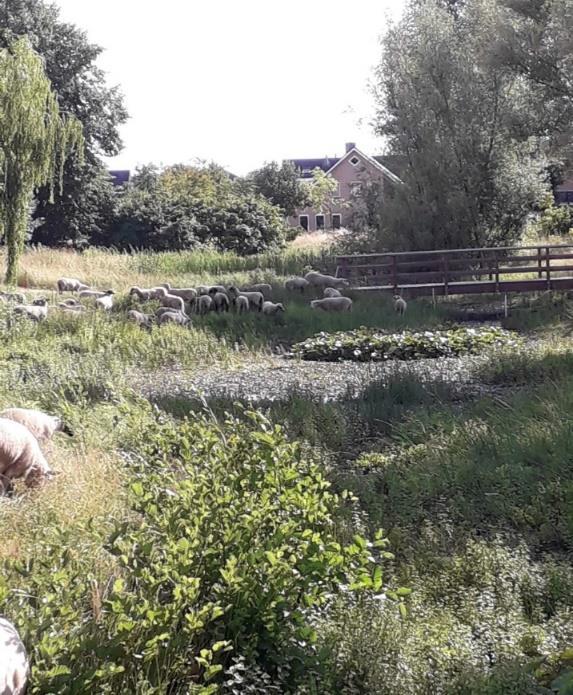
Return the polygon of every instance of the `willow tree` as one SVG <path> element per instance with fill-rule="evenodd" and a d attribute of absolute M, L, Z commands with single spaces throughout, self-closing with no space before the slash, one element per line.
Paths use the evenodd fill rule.
<path fill-rule="evenodd" d="M 49 186 L 52 196 L 55 185 L 62 185 L 63 169 L 66 158 L 75 151 L 80 160 L 83 156 L 83 135 L 81 123 L 74 117 L 68 117 L 60 113 L 56 96 L 46 75 L 42 58 L 34 51 L 26 38 L 20 38 L 0 53 L 0 223 L 7 250 L 7 262 L 6 283 L 16 284 L 19 259 L 23 251 L 34 192 L 40 186 Z"/>

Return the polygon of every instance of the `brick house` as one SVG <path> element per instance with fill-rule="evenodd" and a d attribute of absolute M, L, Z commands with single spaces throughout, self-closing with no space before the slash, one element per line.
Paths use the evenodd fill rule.
<path fill-rule="evenodd" d="M 331 176 L 337 183 L 337 188 L 328 204 L 323 210 L 315 210 L 311 208 L 299 209 L 288 221 L 291 226 L 299 226 L 308 231 L 315 231 L 323 229 L 339 229 L 347 226 L 349 215 L 349 204 L 353 198 L 360 195 L 361 188 L 365 180 L 378 180 L 384 185 L 388 182 L 394 184 L 401 183 L 401 179 L 382 164 L 383 157 L 371 157 L 360 151 L 354 143 L 346 143 L 345 153 L 342 157 L 315 159 L 298 159 L 290 160 L 300 172 L 300 179 L 310 184 L 313 170 L 318 167 Z"/>
<path fill-rule="evenodd" d="M 555 200 L 558 205 L 573 204 L 573 176 L 568 176 L 560 185 L 556 186 L 554 194 L 555 196 Z"/>

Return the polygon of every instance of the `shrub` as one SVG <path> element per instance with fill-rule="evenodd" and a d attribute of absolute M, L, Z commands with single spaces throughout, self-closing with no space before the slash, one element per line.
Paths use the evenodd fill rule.
<path fill-rule="evenodd" d="M 413 360 L 425 358 L 454 357 L 461 355 L 478 353 L 487 348 L 499 347 L 503 345 L 515 345 L 518 341 L 517 337 L 504 330 L 493 327 L 475 328 L 454 328 L 447 331 L 426 331 L 422 333 L 406 332 L 388 335 L 383 332 L 362 327 L 358 330 L 331 334 L 322 333 L 292 347 L 294 354 L 305 360 L 313 360 L 336 361 L 347 360 L 364 362 L 394 360 Z"/>

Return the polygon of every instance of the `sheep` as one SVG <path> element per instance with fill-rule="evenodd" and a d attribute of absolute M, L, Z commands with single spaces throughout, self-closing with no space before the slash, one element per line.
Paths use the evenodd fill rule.
<path fill-rule="evenodd" d="M 28 305 L 24 304 L 15 306 L 13 311 L 17 314 L 24 315 L 34 321 L 38 322 L 47 318 L 48 312 L 48 307 L 45 299 L 35 300 L 34 305 Z"/>
<path fill-rule="evenodd" d="M 164 283 L 162 286 L 172 295 L 180 297 L 186 302 L 193 304 L 197 297 L 197 290 L 193 288 L 174 288 L 169 285 L 169 283 Z"/>
<path fill-rule="evenodd" d="M 243 296 L 238 296 L 234 302 L 235 309 L 237 313 L 241 313 L 248 312 L 249 308 L 249 301 L 247 297 Z"/>
<path fill-rule="evenodd" d="M 20 293 L 11 293 L 2 291 L 0 294 L 0 299 L 7 302 L 12 301 L 18 302 L 20 304 L 26 304 L 26 299 L 24 295 Z"/>
<path fill-rule="evenodd" d="M 300 291 L 301 295 L 310 284 L 309 281 L 304 278 L 300 277 L 296 277 L 290 279 L 285 282 L 285 289 L 289 291 Z"/>
<path fill-rule="evenodd" d="M 0 418 L 0 488 L 9 493 L 12 489 L 12 481 L 19 478 L 24 478 L 27 487 L 35 487 L 50 479 L 54 474 L 40 448 L 38 441 L 31 431 L 21 423 L 4 418 Z"/>
<path fill-rule="evenodd" d="M 240 292 L 236 287 L 232 286 L 229 289 L 229 293 L 236 302 L 238 296 L 243 296 L 247 298 L 250 306 L 255 308 L 259 311 L 262 311 L 262 307 L 265 300 L 263 294 L 260 292 Z"/>
<path fill-rule="evenodd" d="M 128 320 L 135 323 L 140 326 L 145 327 L 151 327 L 151 317 L 146 314 L 136 310 L 129 310 L 127 314 Z"/>
<path fill-rule="evenodd" d="M 199 296 L 196 305 L 196 310 L 198 314 L 203 315 L 209 312 L 211 309 L 213 301 L 211 297 L 207 294 Z"/>
<path fill-rule="evenodd" d="M 352 300 L 347 297 L 329 297 L 311 301 L 311 309 L 318 309 L 329 312 L 350 312 L 352 309 Z"/>
<path fill-rule="evenodd" d="M 209 291 L 209 295 L 212 299 L 214 311 L 218 312 L 220 311 L 224 312 L 228 312 L 230 307 L 229 300 L 227 294 L 219 291 L 215 287 L 211 287 Z"/>
<path fill-rule="evenodd" d="M 113 293 L 112 290 L 103 291 L 87 289 L 79 292 L 79 297 L 82 298 L 95 298 L 95 299 L 103 297 L 107 294 Z"/>
<path fill-rule="evenodd" d="M 62 432 L 70 436 L 74 434 L 70 427 L 59 417 L 48 414 L 38 410 L 21 408 L 8 408 L 0 413 L 0 417 L 9 420 L 19 423 L 24 426 L 35 436 L 38 441 L 44 441 L 52 438 L 56 432 Z"/>
<path fill-rule="evenodd" d="M 26 650 L 14 625 L 4 618 L 0 617 L 0 694 L 5 695 L 25 695 L 30 668 Z"/>
<path fill-rule="evenodd" d="M 199 296 L 201 296 L 208 295 L 210 287 L 208 286 L 200 285 L 196 288 Z"/>
<path fill-rule="evenodd" d="M 269 300 L 272 295 L 272 287 L 270 284 L 263 283 L 259 284 L 255 284 L 249 287 L 243 289 L 244 292 L 258 292 L 262 293 L 265 300 Z"/>
<path fill-rule="evenodd" d="M 263 304 L 262 310 L 263 314 L 268 315 L 275 315 L 281 312 L 285 312 L 284 304 L 280 303 L 274 303 L 266 300 Z"/>
<path fill-rule="evenodd" d="M 332 276 L 319 273 L 315 271 L 311 271 L 304 276 L 311 286 L 318 287 L 331 287 L 336 289 L 340 289 L 348 286 L 349 284 L 347 280 L 343 278 L 336 278 Z"/>
<path fill-rule="evenodd" d="M 67 292 L 75 292 L 84 291 L 90 288 L 79 280 L 74 278 L 60 278 L 57 282 L 58 293 Z"/>
<path fill-rule="evenodd" d="M 106 311 L 111 311 L 113 304 L 113 300 L 114 290 L 109 290 L 102 296 L 95 299 L 96 308 L 105 310 Z"/>
<path fill-rule="evenodd" d="M 172 323 L 180 325 L 186 325 L 190 323 L 190 318 L 185 314 L 181 312 L 175 310 L 171 310 L 162 314 L 159 319 L 159 324 L 162 325 L 169 323 Z"/>
<path fill-rule="evenodd" d="M 58 306 L 63 307 L 74 307 L 81 306 L 78 301 L 74 298 L 69 298 L 61 302 L 59 302 Z"/>
<path fill-rule="evenodd" d="M 142 301 L 147 301 L 155 297 L 154 289 L 143 289 L 136 286 L 132 286 L 129 290 L 128 296 L 134 296 L 138 297 Z"/>
<path fill-rule="evenodd" d="M 76 315 L 78 315 L 86 311 L 86 309 L 83 305 L 79 304 L 71 305 L 62 302 L 58 304 L 58 308 L 62 310 L 65 313 Z"/>
<path fill-rule="evenodd" d="M 324 297 L 338 297 L 342 296 L 341 292 L 337 289 L 333 288 L 325 288 L 323 293 Z"/>
<path fill-rule="evenodd" d="M 407 309 L 407 303 L 401 296 L 396 294 L 393 298 L 394 300 L 394 309 L 400 316 L 404 315 Z"/>

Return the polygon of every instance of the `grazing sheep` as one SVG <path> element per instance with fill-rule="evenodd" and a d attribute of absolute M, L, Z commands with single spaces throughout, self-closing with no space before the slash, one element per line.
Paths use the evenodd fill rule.
<path fill-rule="evenodd" d="M 196 305 L 196 310 L 198 314 L 203 315 L 208 313 L 211 309 L 213 301 L 210 295 L 205 294 L 198 297 Z"/>
<path fill-rule="evenodd" d="M 111 311 L 113 304 L 113 295 L 115 294 L 113 290 L 109 290 L 102 296 L 95 299 L 96 308 L 105 310 L 106 311 Z"/>
<path fill-rule="evenodd" d="M 197 297 L 197 290 L 194 288 L 174 288 L 169 285 L 169 283 L 165 283 L 161 286 L 167 290 L 169 294 L 180 297 L 186 302 L 193 304 Z"/>
<path fill-rule="evenodd" d="M 160 302 L 163 307 L 167 307 L 183 313 L 185 313 L 185 307 L 184 302 L 182 298 L 167 293 L 166 289 L 162 287 L 163 293 L 158 297 Z"/>
<path fill-rule="evenodd" d="M 172 323 L 180 325 L 186 325 L 190 323 L 190 318 L 182 312 L 173 310 L 163 313 L 159 319 L 159 324 L 162 325 L 169 323 Z"/>
<path fill-rule="evenodd" d="M 341 292 L 337 289 L 328 287 L 330 288 L 325 288 L 323 293 L 324 297 L 338 297 L 342 296 Z"/>
<path fill-rule="evenodd" d="M 51 439 L 56 432 L 62 432 L 73 437 L 73 432 L 69 426 L 59 417 L 48 414 L 38 410 L 21 408 L 10 408 L 0 412 L 0 418 L 6 419 L 17 422 L 24 426 L 40 441 Z"/>
<path fill-rule="evenodd" d="M 242 296 L 246 297 L 248 299 L 250 307 L 256 308 L 258 311 L 262 311 L 262 307 L 265 300 L 263 294 L 260 292 L 243 292 L 239 291 L 236 287 L 232 286 L 229 289 L 229 293 L 236 302 L 237 297 Z"/>
<path fill-rule="evenodd" d="M 266 300 L 263 304 L 262 310 L 263 314 L 268 315 L 275 315 L 281 312 L 285 312 L 284 304 L 280 303 L 274 303 Z"/>
<path fill-rule="evenodd" d="M 249 301 L 247 297 L 243 296 L 237 296 L 234 302 L 235 309 L 237 313 L 244 313 L 249 311 Z"/>
<path fill-rule="evenodd" d="M 319 273 L 315 271 L 311 271 L 304 276 L 311 286 L 318 287 L 331 287 L 337 289 L 339 289 L 350 286 L 347 280 L 342 278 L 336 278 L 332 276 Z"/>
<path fill-rule="evenodd" d="M 327 298 L 311 301 L 310 305 L 312 309 L 319 309 L 328 312 L 350 312 L 352 309 L 352 300 L 347 297 L 327 297 Z"/>
<path fill-rule="evenodd" d="M 407 309 L 407 302 L 399 295 L 394 295 L 394 309 L 400 316 L 404 315 Z"/>
<path fill-rule="evenodd" d="M 141 288 L 136 286 L 130 288 L 128 295 L 130 296 L 134 296 L 138 297 L 140 301 L 147 301 L 155 297 L 154 289 Z"/>
<path fill-rule="evenodd" d="M 41 450 L 36 438 L 28 428 L 18 422 L 4 418 L 0 418 L 0 489 L 10 493 L 12 486 L 12 481 L 19 478 L 24 478 L 26 486 L 31 487 L 37 486 L 49 479 L 54 475 Z"/>
<path fill-rule="evenodd" d="M 26 690 L 30 667 L 25 648 L 14 625 L 4 618 L 0 617 L 0 695 L 24 695 Z"/>
<path fill-rule="evenodd" d="M 97 299 L 107 295 L 114 292 L 111 290 L 103 291 L 87 289 L 88 290 L 83 290 L 79 292 L 79 298 L 93 298 Z"/>
<path fill-rule="evenodd" d="M 149 328 L 151 325 L 151 317 L 146 314 L 136 310 L 129 310 L 127 314 L 127 319 L 131 322 L 133 322 L 140 326 Z"/>
<path fill-rule="evenodd" d="M 199 296 L 201 296 L 208 295 L 210 287 L 208 286 L 200 285 L 196 287 Z"/>
<path fill-rule="evenodd" d="M 272 287 L 270 284 L 263 283 L 259 284 L 255 284 L 251 286 L 244 289 L 243 292 L 258 292 L 262 293 L 265 300 L 269 300 L 272 295 Z"/>
<path fill-rule="evenodd" d="M 58 293 L 67 292 L 77 292 L 89 289 L 89 287 L 77 279 L 71 278 L 60 278 L 57 282 Z"/>
<path fill-rule="evenodd" d="M 31 320 L 39 322 L 47 318 L 48 310 L 47 301 L 44 299 L 35 300 L 33 305 L 18 305 L 14 307 L 14 312 L 17 314 L 24 315 L 31 319 Z"/>
<path fill-rule="evenodd" d="M 285 288 L 289 291 L 300 291 L 301 295 L 310 284 L 309 281 L 304 278 L 300 277 L 296 277 L 290 279 L 285 282 Z"/>
<path fill-rule="evenodd" d="M 212 309 L 216 312 L 228 312 L 230 306 L 229 299 L 226 293 L 221 292 L 217 291 L 215 287 L 212 287 L 209 292 L 209 295 L 212 299 L 213 305 Z"/>

